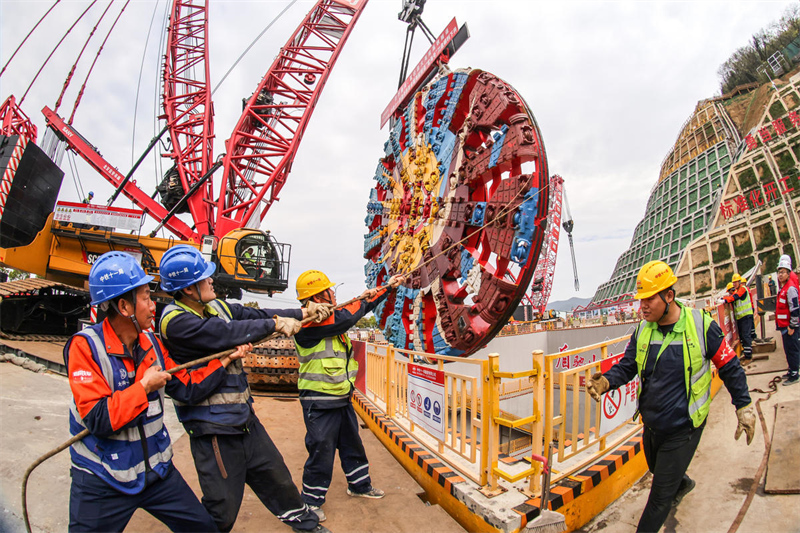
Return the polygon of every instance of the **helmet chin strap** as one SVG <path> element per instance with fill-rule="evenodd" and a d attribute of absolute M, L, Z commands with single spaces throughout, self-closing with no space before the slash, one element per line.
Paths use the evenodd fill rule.
<path fill-rule="evenodd" d="M 138 322 L 135 314 L 136 310 L 136 298 L 134 295 L 133 308 L 133 312 L 129 318 L 134 326 L 136 330 L 137 334 L 142 334 L 143 330 Z M 114 309 L 119 316 L 123 316 L 118 307 L 116 301 L 109 301 L 110 304 Z"/>
<path fill-rule="evenodd" d="M 667 302 L 664 296 L 663 291 L 658 293 L 661 300 L 665 303 L 666 307 L 664 312 L 657 322 L 659 322 L 667 316 L 670 308 L 670 302 Z"/>
<path fill-rule="evenodd" d="M 200 281 L 193 283 L 193 285 L 197 291 L 197 299 L 190 296 L 185 292 L 182 293 L 184 297 L 190 300 L 198 303 L 202 306 L 205 306 L 206 301 L 205 303 L 202 299 L 201 290 L 199 286 Z M 205 280 L 200 280 L 203 281 Z"/>

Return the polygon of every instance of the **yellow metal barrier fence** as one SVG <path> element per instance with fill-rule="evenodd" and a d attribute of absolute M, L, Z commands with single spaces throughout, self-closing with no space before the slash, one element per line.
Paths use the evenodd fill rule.
<path fill-rule="evenodd" d="M 540 489 L 541 464 L 533 459 L 530 467 L 512 475 L 499 467 L 500 441 L 500 426 L 531 432 L 531 455 L 541 456 L 553 440 L 557 441 L 558 454 L 553 463 L 564 465 L 560 471 L 555 471 L 550 483 L 555 483 L 594 462 L 639 430 L 641 424 L 628 422 L 601 435 L 600 430 L 600 410 L 585 389 L 586 380 L 600 368 L 600 361 L 609 357 L 609 347 L 628 341 L 626 336 L 563 352 L 545 355 L 540 351 L 533 351 L 530 370 L 519 372 L 500 372 L 499 354 L 490 354 L 487 360 L 473 360 L 397 349 L 387 344 L 366 343 L 366 377 L 367 397 L 380 408 L 384 408 L 386 416 L 413 435 L 450 466 L 482 487 L 482 491 L 489 496 L 500 493 L 499 478 L 514 483 L 527 478 L 527 491 L 533 494 Z M 444 373 L 443 440 L 412 421 L 408 407 L 408 362 L 421 361 L 428 367 L 433 365 Z M 500 399 L 532 394 L 532 415 L 520 419 L 500 411 Z M 556 372 L 556 360 L 599 349 L 601 359 Z M 468 376 L 444 370 L 446 360 L 476 366 L 477 376 Z M 525 448 L 519 442 L 502 446 L 504 452 Z M 612 433 L 619 437 L 608 443 Z"/>

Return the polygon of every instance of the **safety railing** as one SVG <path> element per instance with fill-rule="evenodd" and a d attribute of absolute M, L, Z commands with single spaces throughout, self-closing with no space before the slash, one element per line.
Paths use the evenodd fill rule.
<path fill-rule="evenodd" d="M 500 479 L 513 483 L 526 480 L 525 490 L 534 495 L 541 487 L 541 463 L 532 459 L 530 466 L 521 470 L 518 463 L 510 473 L 501 466 L 500 453 L 522 453 L 526 456 L 541 457 L 552 441 L 557 442 L 554 472 L 550 483 L 555 483 L 592 463 L 638 431 L 640 424 L 629 422 L 601 434 L 600 411 L 586 390 L 585 383 L 600 367 L 601 361 L 609 356 L 614 346 L 626 342 L 628 335 L 564 352 L 545 355 L 542 351 L 532 351 L 530 369 L 519 372 L 501 372 L 499 354 L 490 354 L 487 360 L 472 360 L 398 349 L 386 344 L 366 344 L 366 396 L 399 425 L 450 466 L 482 487 L 482 492 L 490 496 L 504 490 L 499 487 Z M 422 361 L 426 366 L 443 372 L 443 435 L 438 436 L 413 421 L 409 408 L 409 362 Z M 500 400 L 531 394 L 531 416 L 515 417 L 500 409 Z M 590 362 L 562 370 L 555 367 L 559 359 L 600 351 Z M 530 440 L 519 439 L 500 445 L 500 427 L 505 427 L 531 435 Z M 476 376 L 469 376 L 446 370 L 447 360 L 474 366 Z"/>
<path fill-rule="evenodd" d="M 482 485 L 486 485 L 489 448 L 481 445 L 482 436 L 489 434 L 489 418 L 481 415 L 483 406 L 488 404 L 488 400 L 481 395 L 489 389 L 480 386 L 488 372 L 488 362 L 396 349 L 389 345 L 366 344 L 367 375 L 366 379 L 367 397 L 385 408 L 386 416 L 393 419 L 401 427 L 416 435 L 423 435 L 429 445 L 429 449 L 465 476 Z M 419 360 L 434 363 L 436 369 L 443 372 L 443 402 L 442 411 L 443 439 L 414 422 L 409 412 L 408 396 L 409 392 L 408 363 Z M 478 366 L 478 376 L 469 376 L 444 370 L 445 361 L 456 361 Z"/>

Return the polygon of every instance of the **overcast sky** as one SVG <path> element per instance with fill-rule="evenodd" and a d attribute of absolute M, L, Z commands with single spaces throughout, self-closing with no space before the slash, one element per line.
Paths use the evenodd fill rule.
<path fill-rule="evenodd" d="M 592 296 L 599 284 L 609 279 L 617 259 L 627 247 L 666 154 L 698 101 L 719 94 L 718 67 L 738 48 L 747 44 L 751 35 L 779 18 L 791 2 L 692 1 L 680 2 L 501 1 L 429 0 L 422 18 L 437 36 L 452 17 L 469 26 L 471 37 L 451 61 L 451 66 L 481 68 L 506 80 L 528 101 L 542 131 L 551 172 L 562 175 L 575 224 L 574 235 L 581 291 L 574 292 L 568 244 L 563 231 L 551 301 Z M 267 214 L 263 227 L 292 246 L 290 290 L 275 298 L 277 307 L 293 305 L 295 280 L 305 269 L 319 268 L 340 284 L 339 299 L 348 299 L 364 290 L 363 253 L 364 218 L 374 170 L 389 132 L 379 129 L 379 115 L 396 91 L 406 26 L 397 19 L 401 0 L 370 0 L 335 66 L 308 127 L 279 202 Z M 73 125 L 125 174 L 156 131 L 154 119 L 165 1 L 133 0 L 105 47 L 86 90 Z M 220 154 L 241 111 L 241 99 L 250 95 L 282 46 L 314 3 L 300 0 L 260 40 L 215 94 L 215 152 Z M 216 85 L 238 56 L 289 1 L 223 0 L 212 3 L 209 14 L 212 87 Z M 0 99 L 14 93 L 19 100 L 55 43 L 89 2 L 64 0 L 26 44 L 0 80 Z M 81 22 L 57 52 L 22 105 L 43 133 L 42 106 L 53 106 L 75 57 L 93 23 Z M 52 2 L 32 0 L 0 0 L 0 60 L 3 64 Z M 114 188 L 84 165 L 78 171 L 83 193 L 91 189 L 103 204 Z M 146 192 L 152 192 L 160 179 L 153 157 L 141 167 L 135 177 Z M 78 201 L 81 195 L 65 159 L 61 200 Z M 68 117 L 86 70 L 79 69 L 59 114 Z M 420 34 L 416 35 L 412 66 L 428 47 Z M 85 53 L 83 63 L 90 64 L 95 48 Z M 95 43 L 104 37 L 106 25 L 95 35 Z M 114 206 L 132 207 L 123 197 Z M 148 29 L 155 12 L 155 20 L 148 44 Z"/>

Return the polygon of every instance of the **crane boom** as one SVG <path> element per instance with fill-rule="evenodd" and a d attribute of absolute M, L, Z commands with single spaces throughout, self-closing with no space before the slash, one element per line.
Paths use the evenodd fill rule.
<path fill-rule="evenodd" d="M 167 54 L 164 64 L 164 92 L 163 104 L 169 129 L 171 149 L 167 156 L 173 159 L 183 191 L 190 191 L 209 170 L 213 159 L 213 107 L 211 99 L 207 38 L 208 22 L 208 0 L 174 0 L 168 32 Z M 201 235 L 213 235 L 213 204 L 206 200 L 211 198 L 213 187 L 212 179 L 208 179 L 186 201 L 197 231 Z"/>
<path fill-rule="evenodd" d="M 223 163 L 223 178 L 216 207 L 215 233 L 221 236 L 238 227 L 257 227 L 285 184 L 296 151 L 317 101 L 338 56 L 368 0 L 319 0 L 283 48 L 250 98 L 231 136 L 226 143 L 226 153 Z"/>

